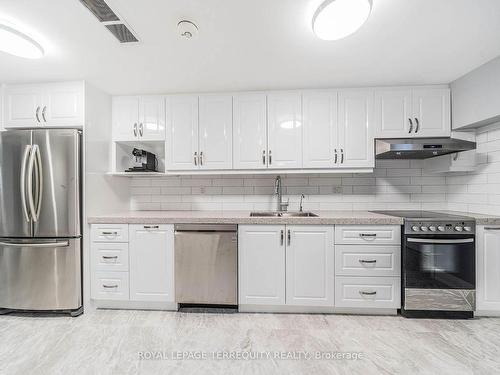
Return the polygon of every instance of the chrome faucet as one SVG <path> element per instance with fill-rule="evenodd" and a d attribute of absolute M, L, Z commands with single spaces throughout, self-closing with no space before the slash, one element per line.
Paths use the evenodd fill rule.
<path fill-rule="evenodd" d="M 277 175 L 275 182 L 275 195 L 277 195 L 277 211 L 281 212 L 282 211 L 287 211 L 288 205 L 289 205 L 289 201 L 288 200 L 285 204 L 282 200 L 282 188 L 281 177 Z"/>
<path fill-rule="evenodd" d="M 305 196 L 302 192 L 300 196 L 299 212 L 302 212 L 303 210 L 303 200 L 305 197 Z"/>

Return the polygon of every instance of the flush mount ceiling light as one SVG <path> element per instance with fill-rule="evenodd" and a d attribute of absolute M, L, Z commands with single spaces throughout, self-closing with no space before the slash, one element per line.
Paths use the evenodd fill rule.
<path fill-rule="evenodd" d="M 12 26 L 4 23 L 0 21 L 0 51 L 1 51 L 20 57 L 32 59 L 40 58 L 44 56 L 44 51 L 40 44 L 27 35 L 19 31 Z"/>
<path fill-rule="evenodd" d="M 178 31 L 180 36 L 186 39 L 191 39 L 195 38 L 198 34 L 198 29 L 197 25 L 190 21 L 186 20 L 181 20 L 177 25 Z"/>
<path fill-rule="evenodd" d="M 324 40 L 337 40 L 345 37 L 357 31 L 367 20 L 371 11 L 372 4 L 372 0 L 325 0 L 319 7 L 314 14 L 312 21 L 313 30 L 317 37 Z"/>

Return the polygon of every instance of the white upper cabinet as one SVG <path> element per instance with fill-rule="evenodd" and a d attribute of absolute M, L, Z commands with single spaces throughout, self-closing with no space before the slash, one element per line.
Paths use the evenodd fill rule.
<path fill-rule="evenodd" d="M 174 293 L 174 230 L 173 225 L 129 225 L 130 289 L 130 300 L 135 301 L 151 301 L 174 302 L 175 298 Z"/>
<path fill-rule="evenodd" d="M 267 156 L 267 123 L 266 100 L 266 95 L 262 93 L 250 93 L 246 94 L 238 94 L 233 97 L 233 169 L 263 169 L 267 168 L 268 159 Z"/>
<path fill-rule="evenodd" d="M 161 96 L 121 96 L 117 97 L 113 97 L 112 104 L 113 139 L 116 141 L 132 141 L 136 140 L 149 141 L 161 141 L 165 140 L 165 99 Z"/>
<path fill-rule="evenodd" d="M 303 115 L 303 168 L 330 168 L 335 166 L 335 150 L 338 146 L 338 132 L 337 119 L 338 115 L 337 100 L 337 91 L 311 91 L 303 93 L 302 97 Z M 339 161 L 337 155 L 337 162 Z"/>
<path fill-rule="evenodd" d="M 414 131 L 417 136 L 430 137 L 449 136 L 451 131 L 450 94 L 450 89 L 434 89 L 421 89 L 413 90 L 413 103 Z"/>
<path fill-rule="evenodd" d="M 64 83 L 57 83 L 34 85 L 7 85 L 4 91 L 4 125 L 5 129 L 14 128 L 55 127 L 82 127 L 84 124 L 84 86 L 83 82 L 66 82 Z"/>
<path fill-rule="evenodd" d="M 491 312 L 500 312 L 500 226 L 486 225 L 488 226 L 477 226 L 477 239 L 476 256 L 477 262 L 476 266 L 477 272 L 477 303 L 476 310 L 480 311 L 484 313 Z"/>
<path fill-rule="evenodd" d="M 339 91 L 338 102 L 339 111 L 338 122 L 338 146 L 337 150 L 339 163 L 336 166 L 343 168 L 374 168 L 374 145 L 373 122 L 373 108 L 374 94 L 372 90 L 354 89 Z"/>
<path fill-rule="evenodd" d="M 376 138 L 382 138 L 434 137 L 442 137 L 449 136 L 451 131 L 450 106 L 450 90 L 446 88 L 424 88 L 406 89 L 402 88 L 386 89 L 377 89 L 375 93 L 375 116 Z"/>
<path fill-rule="evenodd" d="M 199 97 L 199 163 L 200 169 L 232 169 L 232 123 L 233 119 L 232 108 L 232 95 L 203 95 Z"/>
<path fill-rule="evenodd" d="M 166 102 L 167 133 L 166 136 L 166 170 L 190 170 L 199 168 L 198 163 L 198 96 L 194 95 L 180 95 L 167 97 Z"/>
<path fill-rule="evenodd" d="M 286 304 L 291 305 L 322 306 L 334 306 L 334 259 L 335 255 L 334 248 L 334 233 L 333 226 L 293 225 L 286 225 Z"/>
<path fill-rule="evenodd" d="M 413 113 L 412 112 L 412 93 L 410 89 L 390 89 L 386 90 L 376 90 L 375 95 L 375 121 L 376 137 L 399 138 L 408 137 L 411 133 L 410 122 L 412 122 Z"/>
<path fill-rule="evenodd" d="M 139 98 L 139 114 L 138 137 L 144 141 L 165 141 L 165 124 L 166 120 L 165 109 L 165 98 L 162 96 L 143 96 Z"/>
<path fill-rule="evenodd" d="M 267 100 L 268 124 L 268 168 L 279 169 L 288 168 L 292 169 L 297 168 L 302 168 L 302 131 L 301 94 L 297 92 L 280 92 L 268 94 Z"/>

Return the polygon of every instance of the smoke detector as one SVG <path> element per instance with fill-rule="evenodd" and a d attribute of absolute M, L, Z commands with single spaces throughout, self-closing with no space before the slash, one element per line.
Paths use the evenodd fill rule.
<path fill-rule="evenodd" d="M 194 39 L 198 34 L 198 27 L 193 22 L 186 20 L 182 20 L 177 24 L 177 28 L 180 36 L 185 39 Z"/>

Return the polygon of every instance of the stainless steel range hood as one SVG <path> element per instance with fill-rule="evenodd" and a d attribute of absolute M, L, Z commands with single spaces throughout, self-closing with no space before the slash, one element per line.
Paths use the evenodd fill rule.
<path fill-rule="evenodd" d="M 475 142 L 453 137 L 445 137 L 441 138 L 412 138 L 390 139 L 376 139 L 375 143 L 376 159 L 425 159 L 448 154 L 456 153 L 464 151 L 472 150 L 476 148 Z"/>

